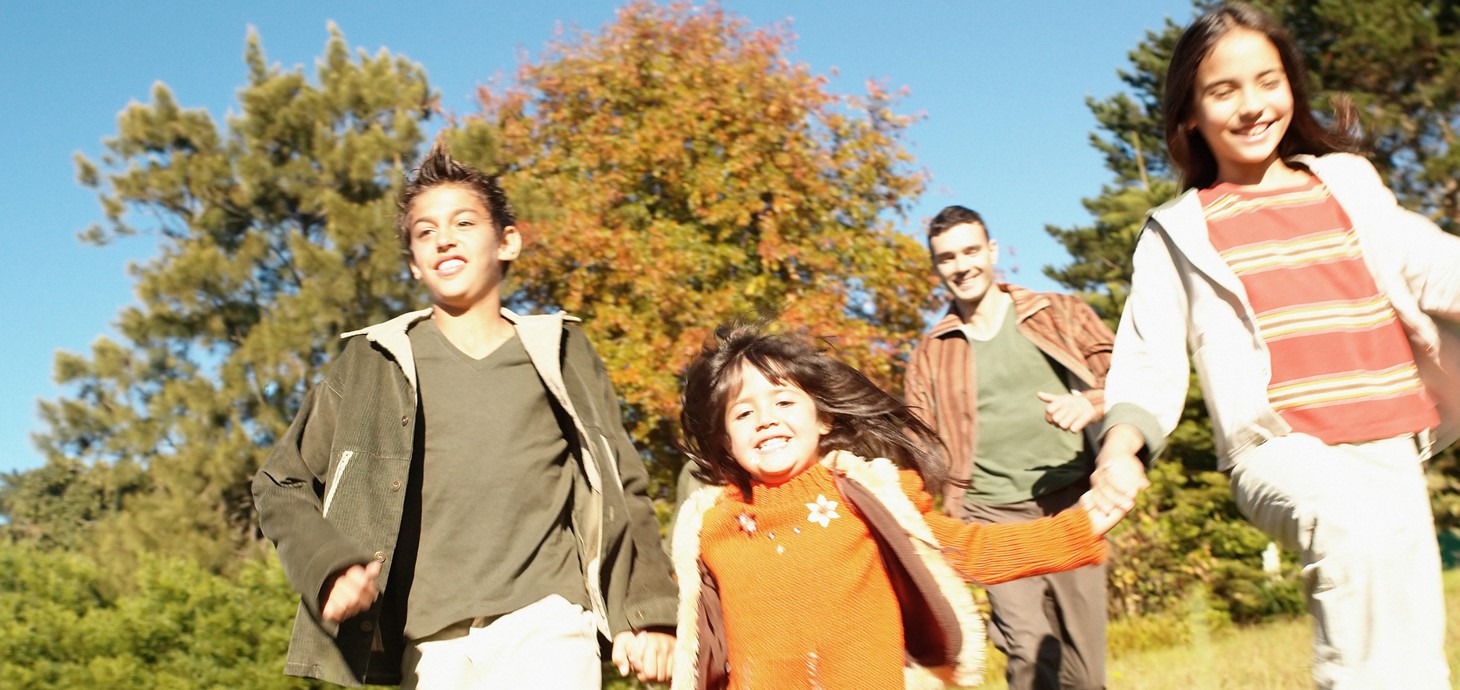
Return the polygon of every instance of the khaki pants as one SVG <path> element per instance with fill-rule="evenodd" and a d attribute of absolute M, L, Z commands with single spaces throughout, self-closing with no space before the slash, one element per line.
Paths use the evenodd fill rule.
<path fill-rule="evenodd" d="M 1009 690 L 1097 690 L 1105 687 L 1106 624 L 1106 565 L 1096 564 L 1058 573 L 1025 578 L 986 587 L 992 611 L 989 639 L 1008 657 L 1007 676 Z M 1028 501 L 1013 504 L 968 506 L 968 522 L 999 523 L 1022 522 L 1053 515 L 1076 504 L 1090 484 L 1083 480 Z"/>
<path fill-rule="evenodd" d="M 1240 509 L 1256 525 L 1284 547 L 1302 554 L 1304 589 L 1313 619 L 1313 675 L 1316 687 L 1326 690 L 1437 690 L 1450 688 L 1444 647 L 1445 621 L 1440 562 L 1425 478 L 1412 436 L 1363 443 L 1328 446 L 1312 436 L 1293 434 L 1267 441 L 1235 458 L 1231 476 L 1232 493 Z"/>
<path fill-rule="evenodd" d="M 431 636 L 408 642 L 403 659 L 402 690 L 504 690 L 527 689 L 560 690 L 600 690 L 601 678 L 597 630 L 591 613 L 557 595 L 550 595 L 519 610 L 494 618 L 461 622 Z"/>

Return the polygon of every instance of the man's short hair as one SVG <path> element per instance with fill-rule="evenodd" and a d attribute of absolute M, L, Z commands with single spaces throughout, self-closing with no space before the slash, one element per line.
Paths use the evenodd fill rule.
<path fill-rule="evenodd" d="M 987 226 L 981 217 L 976 211 L 960 205 L 950 205 L 941 210 L 929 223 L 928 230 L 928 239 L 931 244 L 931 239 L 941 234 L 951 228 L 963 224 L 974 223 L 983 228 L 987 239 L 992 239 Z"/>

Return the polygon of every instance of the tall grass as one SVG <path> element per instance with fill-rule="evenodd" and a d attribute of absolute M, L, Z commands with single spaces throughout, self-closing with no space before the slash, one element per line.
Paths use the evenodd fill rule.
<path fill-rule="evenodd" d="M 1204 613 L 1204 603 L 1195 599 L 1185 620 L 1173 619 L 1125 621 L 1111 625 L 1107 669 L 1108 689 L 1122 690 L 1306 690 L 1313 687 L 1310 675 L 1311 623 L 1304 617 L 1247 627 L 1213 625 Z M 1444 573 L 1447 615 L 1447 653 L 1452 671 L 1452 688 L 1460 690 L 1460 610 L 1460 570 L 1449 570 Z M 1003 656 L 990 648 L 988 678 L 984 686 L 990 690 L 1006 690 Z M 1160 637 L 1184 641 L 1174 646 L 1153 645 L 1150 640 Z"/>

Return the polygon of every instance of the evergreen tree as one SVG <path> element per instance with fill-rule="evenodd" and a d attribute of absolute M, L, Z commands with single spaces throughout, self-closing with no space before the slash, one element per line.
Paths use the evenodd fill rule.
<path fill-rule="evenodd" d="M 303 392 L 337 348 L 335 334 L 393 315 L 416 301 L 393 234 L 394 196 L 406 167 L 418 156 L 436 98 L 419 66 L 385 52 L 352 55 L 339 31 L 333 27 L 312 81 L 302 72 L 268 65 L 256 34 L 249 33 L 246 50 L 247 82 L 238 94 L 238 108 L 221 127 L 204 110 L 181 108 L 166 85 L 156 85 L 150 103 L 127 106 L 100 162 L 78 158 L 80 181 L 97 191 L 106 220 L 82 234 L 95 244 L 138 233 L 156 238 L 158 255 L 132 268 L 139 305 L 124 309 L 116 324 L 121 340 L 98 339 L 89 355 L 58 355 L 55 375 L 75 393 L 40 407 L 48 430 L 39 438 L 48 463 L 32 478 L 9 476 L 3 495 L 12 530 L 57 532 L 95 517 L 108 512 L 93 536 L 97 548 L 112 557 L 143 552 L 187 554 L 216 569 L 257 543 L 248 481 L 293 416 Z M 43 476 L 64 475 L 98 488 L 48 494 L 77 504 L 44 514 Z"/>

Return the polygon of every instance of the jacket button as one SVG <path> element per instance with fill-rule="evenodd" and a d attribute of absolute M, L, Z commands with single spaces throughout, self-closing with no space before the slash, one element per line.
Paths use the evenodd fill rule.
<path fill-rule="evenodd" d="M 402 415 L 401 420 L 401 425 L 404 426 L 408 425 L 408 416 L 404 415 Z"/>
<path fill-rule="evenodd" d="M 375 561 L 383 563 L 386 558 L 386 554 L 382 551 L 376 551 L 373 556 Z"/>
<path fill-rule="evenodd" d="M 401 481 L 395 480 L 391 482 L 390 488 L 392 492 L 398 492 L 401 487 Z"/>
<path fill-rule="evenodd" d="M 363 620 L 360 625 L 360 629 L 365 632 L 369 632 L 373 630 L 373 625 L 372 621 L 368 620 Z"/>

